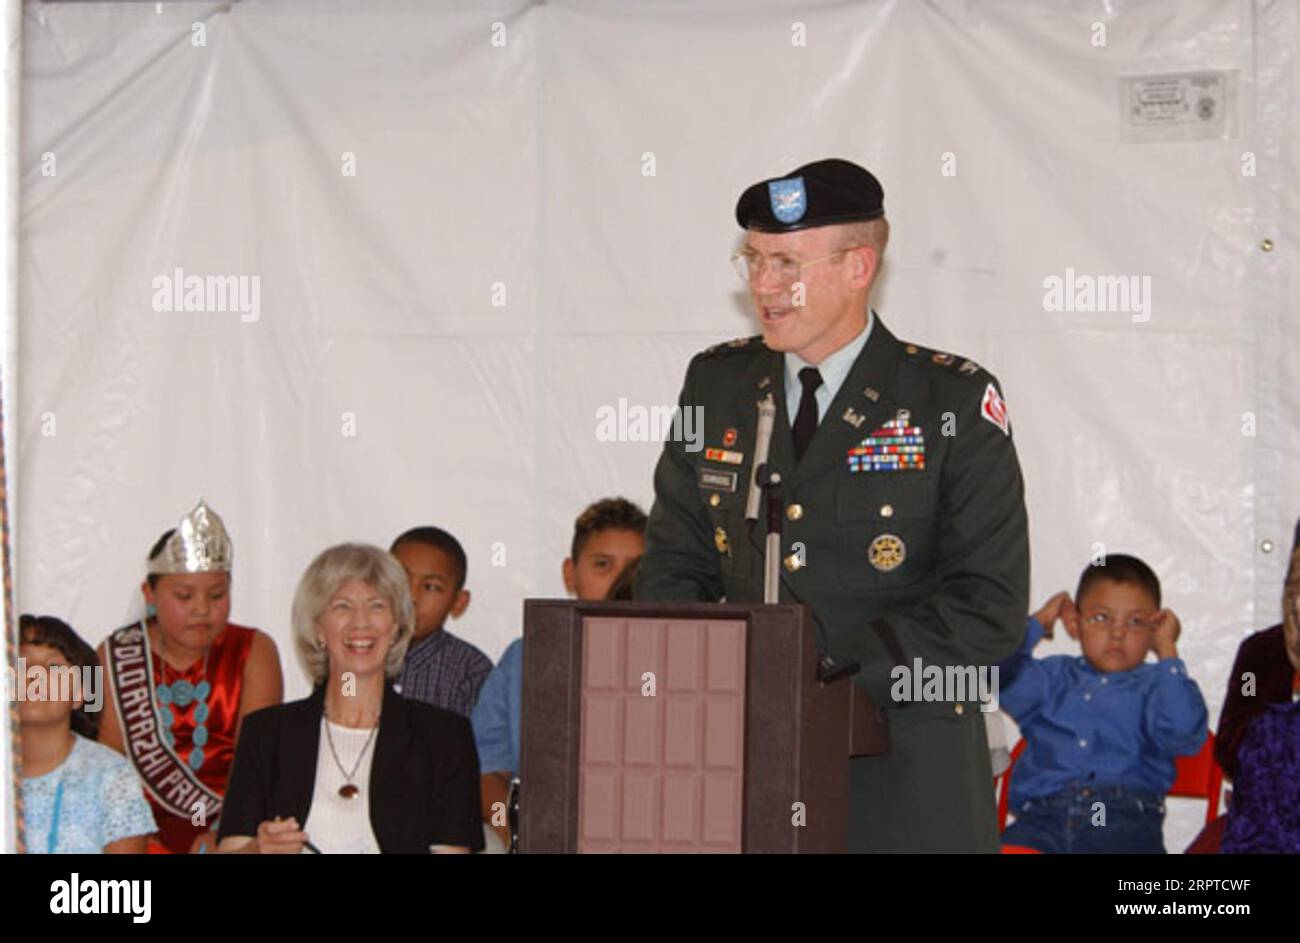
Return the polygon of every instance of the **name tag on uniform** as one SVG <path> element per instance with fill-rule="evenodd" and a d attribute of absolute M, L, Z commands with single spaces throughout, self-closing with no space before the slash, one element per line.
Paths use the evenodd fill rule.
<path fill-rule="evenodd" d="M 894 419 L 887 421 L 879 428 L 873 431 L 856 446 L 847 451 L 847 464 L 851 472 L 923 470 L 925 466 L 925 448 L 923 430 L 919 425 L 911 425 L 910 414 L 905 410 L 900 410 Z"/>
<path fill-rule="evenodd" d="M 734 471 L 700 468 L 698 472 L 698 482 L 700 487 L 707 490 L 728 492 L 733 493 L 737 490 L 738 472 Z"/>

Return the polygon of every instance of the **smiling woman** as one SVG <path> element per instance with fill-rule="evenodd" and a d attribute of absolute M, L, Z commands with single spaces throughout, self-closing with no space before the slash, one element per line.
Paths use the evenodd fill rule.
<path fill-rule="evenodd" d="M 468 720 L 454 713 L 401 697 L 389 684 L 401 667 L 414 627 L 414 612 L 405 571 L 393 556 L 375 546 L 344 544 L 327 549 L 313 561 L 300 581 L 291 612 L 296 649 L 316 688 L 309 698 L 249 715 L 243 730 L 221 822 L 219 851 L 247 853 L 356 852 L 464 852 L 481 849 L 484 840 L 478 823 L 479 789 L 477 756 Z"/>

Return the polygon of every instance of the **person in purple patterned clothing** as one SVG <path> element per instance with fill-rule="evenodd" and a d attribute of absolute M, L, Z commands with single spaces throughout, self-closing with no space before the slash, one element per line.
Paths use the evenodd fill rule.
<path fill-rule="evenodd" d="M 1226 829 L 1221 846 L 1222 853 L 1300 853 L 1300 701 L 1285 705 L 1271 705 L 1252 721 L 1238 753 L 1238 770 Z"/>

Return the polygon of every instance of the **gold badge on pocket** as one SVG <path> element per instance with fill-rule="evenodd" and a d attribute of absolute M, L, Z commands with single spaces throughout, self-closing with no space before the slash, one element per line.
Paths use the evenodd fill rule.
<path fill-rule="evenodd" d="M 728 536 L 725 530 L 721 526 L 715 528 L 715 545 L 719 553 L 725 555 L 730 555 L 730 549 Z"/>
<path fill-rule="evenodd" d="M 900 538 L 892 534 L 883 534 L 876 537 L 872 542 L 869 548 L 868 554 L 871 565 L 880 572 L 889 572 L 895 569 L 904 562 L 906 555 L 906 546 Z"/>

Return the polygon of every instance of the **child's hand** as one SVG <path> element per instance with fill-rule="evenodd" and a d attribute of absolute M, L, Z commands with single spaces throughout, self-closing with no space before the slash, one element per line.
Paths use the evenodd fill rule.
<path fill-rule="evenodd" d="M 1176 643 L 1181 633 L 1181 625 L 1176 615 L 1169 609 L 1162 609 L 1155 616 L 1153 620 L 1155 628 L 1152 645 L 1152 649 L 1159 659 L 1178 658 Z"/>
<path fill-rule="evenodd" d="M 1071 604 L 1069 594 L 1065 591 L 1059 591 L 1048 600 L 1033 616 L 1045 629 L 1045 638 L 1050 639 L 1054 638 L 1054 626 L 1056 621 L 1062 617 L 1064 607 Z"/>

